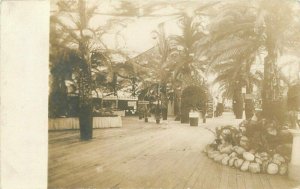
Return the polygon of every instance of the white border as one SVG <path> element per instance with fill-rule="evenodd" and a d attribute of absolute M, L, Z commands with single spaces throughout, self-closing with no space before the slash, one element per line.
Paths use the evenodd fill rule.
<path fill-rule="evenodd" d="M 0 81 L 1 103 L 0 109 L 1 113 L 0 121 L 1 127 L 1 188 L 6 189 L 38 189 L 47 188 L 48 136 L 47 122 L 48 102 L 48 78 L 49 36 L 49 19 L 50 3 L 47 1 L 39 1 L 1 1 L 1 8 L 1 68 Z"/>

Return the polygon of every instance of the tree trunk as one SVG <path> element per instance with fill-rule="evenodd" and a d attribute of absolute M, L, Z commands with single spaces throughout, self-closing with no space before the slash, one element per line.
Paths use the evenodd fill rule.
<path fill-rule="evenodd" d="M 79 49 L 81 61 L 80 67 L 79 80 L 79 114 L 80 132 L 80 136 L 81 140 L 88 140 L 92 139 L 93 124 L 92 123 L 92 104 L 91 79 L 90 56 L 88 46 L 88 40 L 83 34 L 83 30 L 87 28 L 86 7 L 86 2 L 83 0 L 78 0 L 78 8 L 80 20 L 80 34 Z"/>
<path fill-rule="evenodd" d="M 136 78 L 135 77 L 131 79 L 132 83 L 132 96 L 135 97 L 136 95 Z"/>
<path fill-rule="evenodd" d="M 275 63 L 276 59 L 276 55 L 270 50 L 268 50 L 268 54 L 266 58 L 265 57 L 264 68 L 264 78 L 263 82 L 262 99 L 262 112 L 264 117 L 266 118 L 273 119 L 274 117 L 279 118 L 277 117 L 281 115 L 277 115 L 276 111 L 279 107 L 278 106 L 280 103 L 282 99 L 279 97 L 281 97 L 280 92 L 279 80 L 277 76 L 277 72 Z"/>
<path fill-rule="evenodd" d="M 82 62 L 81 69 L 79 84 L 79 113 L 80 133 L 80 138 L 83 140 L 87 140 L 92 139 L 93 124 L 92 123 L 92 104 L 91 83 L 91 73 L 90 73 L 88 64 L 86 62 Z"/>
<path fill-rule="evenodd" d="M 180 119 L 181 123 L 189 123 L 189 116 L 190 106 L 189 108 L 186 104 L 187 99 L 186 101 L 186 97 L 181 96 L 180 112 Z"/>
<path fill-rule="evenodd" d="M 118 77 L 116 73 L 113 73 L 112 84 L 113 92 L 114 96 L 117 96 L 117 79 Z"/>
<path fill-rule="evenodd" d="M 246 119 L 251 119 L 253 117 L 254 113 L 254 104 L 253 99 L 245 99 L 245 113 Z M 253 86 L 252 83 L 249 83 L 246 87 L 246 94 L 252 94 L 253 90 Z"/>
<path fill-rule="evenodd" d="M 175 91 L 174 94 L 174 107 L 175 121 L 180 121 L 180 94 L 179 96 L 177 91 Z"/>
<path fill-rule="evenodd" d="M 164 83 L 162 86 L 161 98 L 162 96 L 161 100 L 162 108 L 162 116 L 163 120 L 167 120 L 168 112 L 168 102 L 167 93 L 166 86 Z"/>
<path fill-rule="evenodd" d="M 236 119 L 242 119 L 243 115 L 243 100 L 241 91 L 241 87 L 238 87 L 238 85 L 235 91 L 234 90 L 233 99 L 233 111 L 235 115 Z"/>

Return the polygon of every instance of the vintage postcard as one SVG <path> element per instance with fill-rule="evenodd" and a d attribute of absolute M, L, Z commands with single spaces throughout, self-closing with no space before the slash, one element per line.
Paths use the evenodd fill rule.
<path fill-rule="evenodd" d="M 203 0 L 57 0 L 37 1 L 1 1 L 1 86 L 1 171 L 0 188 L 8 189 L 166 189 L 172 188 L 199 189 L 243 188 L 248 189 L 295 189 L 300 187 L 300 15 L 300 2 L 295 0 Z"/>

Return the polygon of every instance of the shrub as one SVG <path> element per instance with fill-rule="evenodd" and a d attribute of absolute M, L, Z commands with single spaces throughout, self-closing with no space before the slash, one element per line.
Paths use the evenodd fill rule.
<path fill-rule="evenodd" d="M 181 98 L 181 122 L 184 123 L 188 123 L 189 121 L 189 112 L 192 110 L 196 110 L 206 112 L 206 107 L 207 97 L 205 89 L 201 87 L 197 86 L 189 86 L 183 90 Z"/>

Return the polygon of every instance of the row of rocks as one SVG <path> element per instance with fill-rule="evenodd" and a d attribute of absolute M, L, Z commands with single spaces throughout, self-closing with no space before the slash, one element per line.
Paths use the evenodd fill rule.
<path fill-rule="evenodd" d="M 274 175 L 275 174 L 286 175 L 288 167 L 287 165 L 287 161 L 284 157 L 279 154 L 275 154 L 271 155 L 265 152 L 256 152 L 253 150 L 247 151 L 240 146 L 233 146 L 229 144 L 219 144 L 217 149 L 209 145 L 206 146 L 205 151 L 209 157 L 215 161 L 228 166 L 234 167 L 243 171 L 248 171 L 252 173 L 266 173 Z"/>

